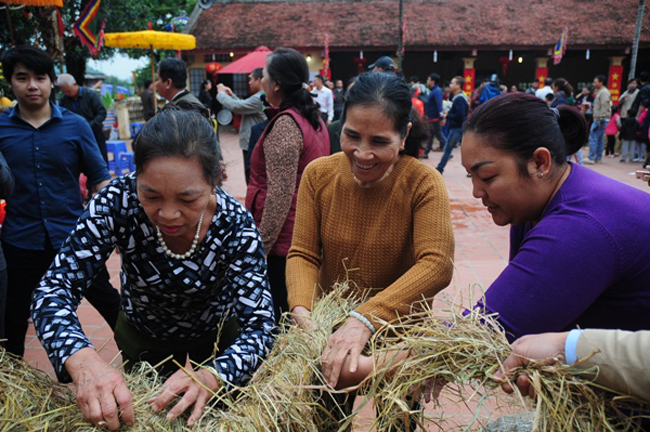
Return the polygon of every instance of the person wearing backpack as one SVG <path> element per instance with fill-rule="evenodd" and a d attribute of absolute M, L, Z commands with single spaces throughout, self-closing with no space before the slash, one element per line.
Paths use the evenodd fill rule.
<path fill-rule="evenodd" d="M 496 74 L 493 74 L 490 80 L 483 88 L 480 95 L 478 104 L 479 106 L 491 99 L 502 94 L 498 84 L 498 79 Z"/>

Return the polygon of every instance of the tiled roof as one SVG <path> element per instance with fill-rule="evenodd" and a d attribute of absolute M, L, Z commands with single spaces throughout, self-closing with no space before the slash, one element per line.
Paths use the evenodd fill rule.
<path fill-rule="evenodd" d="M 569 29 L 569 46 L 632 46 L 638 0 L 436 0 L 413 2 L 406 0 L 403 5 L 406 24 L 406 47 L 414 49 L 421 48 L 460 49 L 495 47 L 517 47 L 544 48 L 554 45 L 566 25 Z M 270 2 L 216 3 L 209 9 L 203 11 L 191 33 L 197 37 L 197 49 L 213 50 L 250 49 L 262 44 L 270 47 L 287 46 L 305 48 L 322 46 L 325 32 L 329 33 L 329 42 L 332 49 L 358 48 L 362 47 L 379 49 L 396 46 L 398 37 L 398 1 L 356 1 L 331 2 Z M 646 8 L 641 37 L 642 46 L 650 46 L 650 12 Z"/>

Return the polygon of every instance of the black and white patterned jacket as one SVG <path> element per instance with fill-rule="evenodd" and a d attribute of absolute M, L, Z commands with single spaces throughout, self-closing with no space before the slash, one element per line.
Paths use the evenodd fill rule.
<path fill-rule="evenodd" d="M 157 240 L 154 227 L 146 215 L 137 197 L 135 173 L 114 180 L 91 200 L 68 239 L 64 243 L 34 294 L 32 305 L 32 314 L 37 334 L 49 356 L 60 381 L 67 382 L 71 380 L 64 366 L 65 361 L 78 350 L 92 345 L 82 331 L 76 312 L 84 291 L 91 283 L 93 276 L 117 247 L 121 255 L 121 305 L 128 321 L 145 335 L 162 340 L 191 340 L 215 331 L 219 323 L 233 314 L 237 317 L 240 335 L 233 345 L 219 355 L 211 366 L 218 370 L 223 380 L 239 386 L 250 377 L 270 349 L 274 322 L 273 306 L 268 284 L 262 241 L 252 217 L 238 201 L 221 189 L 216 192 L 217 208 L 206 235 L 193 255 L 187 261 L 168 258 Z"/>

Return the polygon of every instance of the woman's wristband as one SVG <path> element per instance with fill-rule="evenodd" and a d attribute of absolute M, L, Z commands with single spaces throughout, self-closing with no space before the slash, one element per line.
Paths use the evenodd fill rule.
<path fill-rule="evenodd" d="M 355 311 L 351 311 L 350 313 L 349 311 L 349 316 L 356 319 L 360 321 L 367 326 L 367 327 L 371 332 L 371 334 L 375 334 L 376 330 L 374 326 L 366 317 L 359 313 Z"/>

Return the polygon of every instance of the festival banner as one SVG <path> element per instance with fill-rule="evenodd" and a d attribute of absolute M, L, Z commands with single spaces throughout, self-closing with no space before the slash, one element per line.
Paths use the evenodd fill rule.
<path fill-rule="evenodd" d="M 74 23 L 73 30 L 75 35 L 79 37 L 82 43 L 88 47 L 93 57 L 96 58 L 103 45 L 103 39 L 104 23 L 98 24 L 98 22 L 95 18 L 100 8 L 101 0 L 91 0 L 82 12 L 78 20 Z"/>
<path fill-rule="evenodd" d="M 331 71 L 329 65 L 330 65 L 329 46 L 329 40 L 328 33 L 326 30 L 324 37 L 323 63 L 323 69 L 320 69 L 319 72 L 323 77 L 327 79 L 331 79 Z"/>
<path fill-rule="evenodd" d="M 611 95 L 612 105 L 618 105 L 618 101 L 620 97 L 621 93 L 621 83 L 623 76 L 623 65 L 611 65 L 609 69 L 608 86 Z"/>
<path fill-rule="evenodd" d="M 463 90 L 468 97 L 471 98 L 471 95 L 475 87 L 475 68 L 465 68 L 463 74 L 465 80 L 465 84 Z"/>
<path fill-rule="evenodd" d="M 548 76 L 548 67 L 537 67 L 536 72 L 536 79 L 538 80 L 540 88 L 544 87 L 544 83 L 546 79 Z"/>
<path fill-rule="evenodd" d="M 566 51 L 566 47 L 568 36 L 568 29 L 569 28 L 565 27 L 560 38 L 556 44 L 554 50 L 554 65 L 559 64 Z"/>

